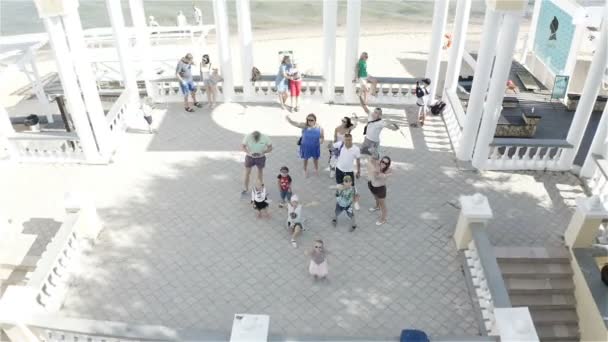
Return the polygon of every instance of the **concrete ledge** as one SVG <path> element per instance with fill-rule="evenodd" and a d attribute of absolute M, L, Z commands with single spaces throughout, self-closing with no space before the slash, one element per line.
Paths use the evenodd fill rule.
<path fill-rule="evenodd" d="M 534 147 L 552 147 L 569 148 L 573 148 L 573 146 L 565 140 L 557 139 L 529 139 L 507 138 L 494 138 L 490 145 L 491 146 L 511 146 Z"/>
<path fill-rule="evenodd" d="M 602 282 L 601 277 L 600 270 L 595 260 L 595 256 L 608 256 L 608 251 L 590 248 L 574 248 L 572 250 L 575 261 L 578 265 L 584 278 L 595 303 L 603 320 L 606 329 L 608 332 L 608 287 Z"/>

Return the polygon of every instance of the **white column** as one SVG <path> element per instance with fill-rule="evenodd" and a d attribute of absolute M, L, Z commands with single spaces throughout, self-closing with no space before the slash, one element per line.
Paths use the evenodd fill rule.
<path fill-rule="evenodd" d="M 604 19 L 601 29 L 600 37 L 596 41 L 596 47 L 580 99 L 577 106 L 568 134 L 567 139 L 568 143 L 572 144 L 574 148 L 564 150 L 563 154 L 560 160 L 560 168 L 571 168 L 581 143 L 596 101 L 602 82 L 603 75 L 607 66 L 608 46 L 608 20 Z M 608 17 L 608 2 L 604 11 L 604 18 Z"/>
<path fill-rule="evenodd" d="M 114 39 L 118 54 L 124 87 L 130 91 L 133 99 L 139 98 L 139 91 L 137 85 L 137 79 L 134 70 L 129 49 L 128 34 L 125 27 L 123 14 L 120 0 L 106 0 L 106 5 L 111 24 L 112 26 Z"/>
<path fill-rule="evenodd" d="M 153 72 L 151 62 L 150 40 L 148 27 L 146 21 L 146 16 L 145 14 L 143 0 L 129 0 L 129 4 L 133 27 L 135 31 L 137 45 L 137 51 L 142 68 L 142 76 L 145 82 L 146 92 L 148 97 L 154 98 L 157 94 L 156 85 L 149 80 L 153 77 Z"/>
<path fill-rule="evenodd" d="M 501 31 L 497 46 L 501 48 L 497 52 L 497 54 L 492 73 L 492 77 L 486 102 L 484 106 L 483 116 L 476 144 L 472 162 L 474 167 L 482 170 L 488 158 L 489 148 L 489 144 L 493 139 L 497 123 L 502 107 L 502 103 L 505 93 L 505 85 L 507 81 L 511 67 L 522 17 L 522 13 L 506 13 L 501 27 Z"/>
<path fill-rule="evenodd" d="M 222 87 L 222 91 L 224 102 L 229 102 L 233 100 L 234 96 L 234 87 L 232 71 L 232 59 L 230 51 L 230 36 L 228 22 L 226 3 L 226 0 L 213 0 L 213 5 L 215 24 L 216 38 L 219 49 L 219 56 L 221 69 L 221 73 L 223 80 Z"/>
<path fill-rule="evenodd" d="M 335 94 L 336 41 L 338 3 L 337 0 L 324 0 L 323 3 L 323 59 L 322 63 L 324 83 L 323 86 L 323 96 L 325 102 L 333 102 Z"/>
<path fill-rule="evenodd" d="M 445 89 L 452 92 L 456 91 L 458 81 L 458 77 L 460 73 L 462 62 L 465 45 L 471 5 L 471 0 L 461 0 L 457 2 L 455 24 L 454 22 L 453 43 L 450 52 L 445 84 Z"/>
<path fill-rule="evenodd" d="M 239 38 L 241 49 L 241 59 L 242 77 L 244 98 L 245 102 L 253 96 L 253 85 L 251 81 L 251 73 L 253 66 L 253 46 L 252 31 L 250 7 L 250 0 L 236 0 L 236 10 L 237 14 Z"/>
<path fill-rule="evenodd" d="M 361 0 L 348 0 L 347 7 L 346 30 L 347 30 L 345 56 L 344 83 L 344 103 L 356 102 L 356 94 L 355 85 L 352 81 L 356 78 L 355 71 L 355 67 L 359 57 L 358 50 L 360 30 Z"/>
<path fill-rule="evenodd" d="M 588 178 L 592 177 L 597 167 L 593 157 L 593 154 L 601 155 L 605 157 L 608 129 L 608 106 L 605 107 L 596 131 L 590 148 L 588 152 L 584 163 L 580 172 L 579 176 Z"/>
<path fill-rule="evenodd" d="M 449 0 L 436 0 L 434 5 L 433 22 L 431 42 L 426 68 L 425 77 L 429 78 L 431 81 L 429 92 L 429 96 L 431 103 L 435 100 L 441 62 L 441 55 L 443 43 L 449 6 Z"/>
<path fill-rule="evenodd" d="M 486 8 L 484 24 L 482 31 L 481 44 L 478 52 L 472 87 L 468 104 L 460 142 L 457 149 L 456 154 L 458 159 L 467 161 L 471 159 L 476 140 L 478 135 L 479 123 L 482 115 L 484 102 L 490 78 L 492 65 L 494 59 L 499 29 L 499 23 L 501 18 L 500 14 L 490 8 Z"/>
<path fill-rule="evenodd" d="M 110 132 L 97 88 L 96 79 L 92 70 L 87 49 L 84 42 L 84 37 L 80 17 L 78 11 L 64 15 L 62 18 L 75 70 L 77 76 L 87 112 L 89 116 L 89 120 L 95 135 L 98 147 L 102 155 L 109 156 L 111 152 L 112 147 Z"/>
<path fill-rule="evenodd" d="M 534 0 L 534 4 L 531 22 L 529 28 L 529 30 L 523 51 L 521 59 L 524 64 L 525 64 L 528 52 L 534 50 L 534 43 L 538 21 L 539 16 L 541 8 L 541 4 L 543 0 Z"/>
<path fill-rule="evenodd" d="M 58 72 L 67 102 L 68 109 L 70 113 L 78 135 L 80 144 L 87 160 L 93 162 L 100 161 L 100 156 L 94 134 L 91 127 L 76 75 L 74 69 L 74 64 L 67 45 L 66 36 L 60 17 L 53 17 L 49 18 L 42 18 L 49 37 L 49 41 L 52 48 L 57 65 Z"/>

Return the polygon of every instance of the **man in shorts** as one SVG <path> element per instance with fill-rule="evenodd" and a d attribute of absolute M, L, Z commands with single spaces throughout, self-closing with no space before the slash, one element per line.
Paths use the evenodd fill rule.
<path fill-rule="evenodd" d="M 243 140 L 241 145 L 242 149 L 246 154 L 245 161 L 245 166 L 244 187 L 242 191 L 243 195 L 248 193 L 249 189 L 250 176 L 252 168 L 256 166 L 258 171 L 257 178 L 263 184 L 263 169 L 265 166 L 266 158 L 265 154 L 272 151 L 272 145 L 271 141 L 267 136 L 262 134 L 258 131 L 255 131 L 250 134 L 246 135 Z"/>
<path fill-rule="evenodd" d="M 363 99 L 366 104 L 368 103 L 368 83 L 371 84 L 371 94 L 375 95 L 376 91 L 377 81 L 375 78 L 368 74 L 367 69 L 367 64 L 368 56 L 367 52 L 363 52 L 360 57 L 356 65 L 355 70 L 356 79 L 352 82 L 356 83 L 358 79 L 360 86 L 362 96 L 363 94 Z"/>
<path fill-rule="evenodd" d="M 192 68 L 193 64 L 193 55 L 189 53 L 179 60 L 176 69 L 176 76 L 180 83 L 180 87 L 181 91 L 184 96 L 184 107 L 187 112 L 194 112 L 194 108 L 190 107 L 188 101 L 188 96 L 191 95 L 193 101 L 193 105 L 198 107 L 202 107 L 201 103 L 197 102 L 196 97 L 196 86 L 193 80 Z"/>
<path fill-rule="evenodd" d="M 346 133 L 344 136 L 344 142 L 338 142 L 334 143 L 333 148 L 338 150 L 338 154 L 335 172 L 336 185 L 342 184 L 345 176 L 351 177 L 352 186 L 355 187 L 355 193 L 354 206 L 355 210 L 359 210 L 359 205 L 358 203 L 359 197 L 356 191 L 355 180 L 359 178 L 361 169 L 360 156 L 361 155 L 359 147 L 353 144 L 353 139 L 351 133 Z M 354 169 L 356 163 L 356 174 Z"/>
<path fill-rule="evenodd" d="M 397 130 L 398 128 L 397 124 L 390 123 L 382 119 L 382 109 L 378 107 L 371 112 L 360 95 L 359 97 L 361 106 L 368 116 L 367 123 L 364 129 L 364 141 L 361 147 L 361 154 L 370 156 L 377 152 L 380 146 L 380 135 L 383 129 L 386 127 L 393 130 Z"/>

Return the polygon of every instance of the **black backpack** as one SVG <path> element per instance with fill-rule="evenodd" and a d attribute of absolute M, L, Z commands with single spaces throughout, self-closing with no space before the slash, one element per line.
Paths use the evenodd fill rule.
<path fill-rule="evenodd" d="M 430 107 L 430 110 L 432 114 L 437 115 L 441 114 L 446 106 L 446 103 L 442 101 L 437 102 L 437 103 Z"/>
<path fill-rule="evenodd" d="M 254 67 L 252 69 L 252 73 L 251 82 L 253 82 L 257 81 L 261 79 L 261 73 L 258 68 Z"/>
<path fill-rule="evenodd" d="M 421 88 L 423 87 L 417 86 L 416 85 L 415 94 L 416 92 L 416 97 L 419 98 L 420 98 L 424 97 L 425 93 L 423 89 Z"/>

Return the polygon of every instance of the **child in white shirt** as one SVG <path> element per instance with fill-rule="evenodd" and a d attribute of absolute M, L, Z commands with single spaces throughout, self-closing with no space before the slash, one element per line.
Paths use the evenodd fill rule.
<path fill-rule="evenodd" d="M 303 229 L 302 222 L 302 206 L 299 202 L 298 196 L 294 194 L 291 199 L 287 206 L 288 211 L 287 222 L 287 226 L 291 231 L 292 235 L 291 239 L 291 243 L 294 248 L 298 248 L 297 247 L 296 237 L 300 234 Z"/>
<path fill-rule="evenodd" d="M 259 181 L 258 181 L 252 189 L 251 194 L 251 203 L 253 207 L 257 212 L 257 218 L 261 218 L 263 216 L 270 219 L 270 214 L 268 211 L 268 204 L 267 193 L 264 185 Z"/>

